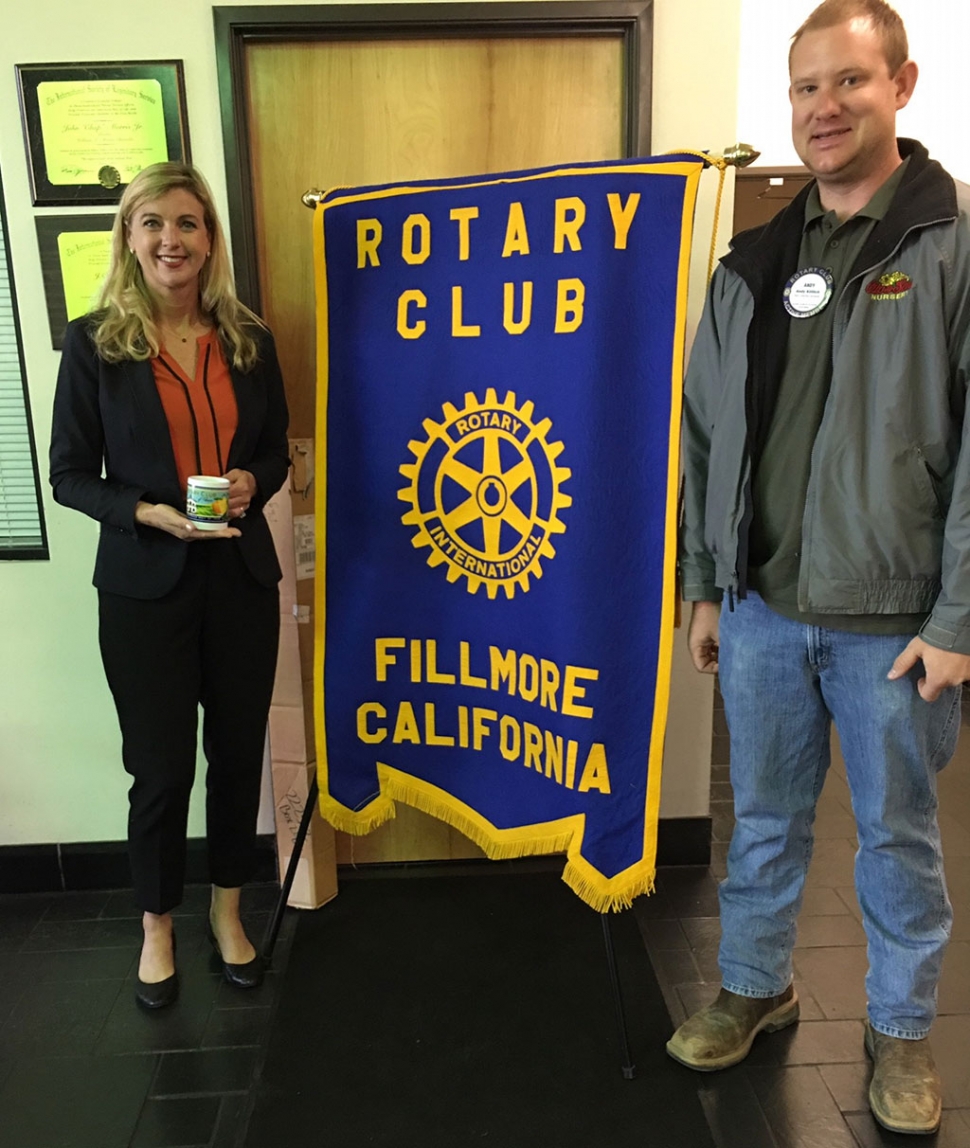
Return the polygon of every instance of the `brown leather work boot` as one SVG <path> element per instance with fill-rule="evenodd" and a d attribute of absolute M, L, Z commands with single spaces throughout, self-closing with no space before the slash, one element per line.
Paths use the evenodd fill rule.
<path fill-rule="evenodd" d="M 873 1063 L 873 1073 L 869 1091 L 870 1108 L 877 1122 L 890 1131 L 913 1134 L 932 1134 L 940 1126 L 942 1106 L 941 1083 L 927 1039 L 909 1040 L 891 1037 L 874 1030 L 867 1020 L 865 1028 L 865 1048 Z"/>
<path fill-rule="evenodd" d="M 790 985 L 784 993 L 770 998 L 751 998 L 738 995 L 722 988 L 716 1000 L 695 1014 L 678 1028 L 666 1045 L 666 1051 L 673 1058 L 686 1066 L 699 1071 L 714 1071 L 735 1065 L 746 1057 L 757 1034 L 762 1031 L 774 1032 L 799 1020 L 799 1005 L 794 986 Z"/>

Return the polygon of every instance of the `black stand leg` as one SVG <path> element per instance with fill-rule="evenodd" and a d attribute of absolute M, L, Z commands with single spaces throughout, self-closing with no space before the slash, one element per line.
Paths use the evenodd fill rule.
<path fill-rule="evenodd" d="M 288 899 L 318 796 L 318 782 L 315 772 L 308 792 L 304 809 L 287 869 L 281 887 L 277 904 L 263 940 L 262 953 L 266 963 L 270 964 L 282 921 L 283 914 Z"/>
<path fill-rule="evenodd" d="M 609 913 L 603 913 L 601 917 L 609 972 L 614 1003 L 621 1057 L 621 1066 L 624 1079 L 630 1080 L 634 1079 L 636 1070 L 631 1058 L 628 1039 L 625 1014 L 620 983 L 616 967 L 615 954 Z"/>

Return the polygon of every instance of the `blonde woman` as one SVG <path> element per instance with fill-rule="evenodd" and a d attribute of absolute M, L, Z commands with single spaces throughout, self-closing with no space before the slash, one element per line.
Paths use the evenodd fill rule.
<path fill-rule="evenodd" d="M 114 226 L 111 264 L 97 310 L 67 327 L 54 404 L 49 473 L 56 501 L 100 521 L 100 537 L 93 579 L 99 595 L 99 638 L 103 664 L 119 717 L 125 770 L 132 776 L 128 834 L 133 883 L 145 927 L 135 997 L 144 1008 L 162 1008 L 174 1002 L 179 992 L 171 911 L 182 901 L 188 804 L 194 776 L 199 705 L 203 706 L 203 745 L 207 763 L 207 839 L 211 883 L 210 934 L 228 982 L 244 989 L 260 983 L 262 965 L 239 920 L 239 887 L 252 876 L 264 737 L 277 656 L 280 570 L 262 507 L 283 482 L 288 469 L 286 401 L 272 338 L 260 320 L 237 300 L 222 231 L 205 180 L 192 166 L 165 162 L 142 170 L 125 189 Z M 229 526 L 202 532 L 183 513 L 189 475 L 217 475 L 229 478 Z"/>

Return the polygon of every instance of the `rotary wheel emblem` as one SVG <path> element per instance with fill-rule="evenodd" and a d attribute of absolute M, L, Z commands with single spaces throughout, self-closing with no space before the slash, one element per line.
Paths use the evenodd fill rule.
<path fill-rule="evenodd" d="M 571 477 L 571 470 L 555 465 L 564 444 L 547 440 L 553 423 L 547 418 L 535 423 L 533 402 L 528 401 L 518 408 L 515 393 L 510 391 L 500 403 L 495 390 L 489 387 L 481 404 L 473 393 L 466 393 L 462 410 L 445 402 L 442 421 L 423 420 L 427 440 L 408 443 L 415 460 L 398 468 L 410 484 L 398 492 L 398 498 L 410 505 L 401 522 L 417 529 L 411 543 L 417 548 L 429 547 L 428 566 L 447 565 L 447 580 L 453 583 L 465 576 L 469 593 L 475 594 L 484 583 L 488 597 L 494 600 L 500 587 L 511 600 L 517 586 L 528 592 L 530 576 L 541 577 L 541 559 L 556 557 L 550 537 L 566 530 L 557 513 L 572 504 L 572 496 L 562 493 L 561 485 Z"/>

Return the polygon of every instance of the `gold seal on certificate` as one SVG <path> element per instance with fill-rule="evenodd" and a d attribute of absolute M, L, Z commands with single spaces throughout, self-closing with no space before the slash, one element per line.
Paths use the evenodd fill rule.
<path fill-rule="evenodd" d="M 122 80 L 47 81 L 39 84 L 37 90 L 48 179 L 53 184 L 92 184 L 111 188 L 127 182 L 145 166 L 168 159 L 161 87 L 157 80 L 132 78 Z M 113 183 L 104 181 L 102 174 L 109 179 L 117 177 Z"/>

